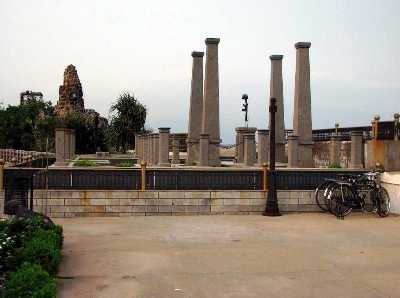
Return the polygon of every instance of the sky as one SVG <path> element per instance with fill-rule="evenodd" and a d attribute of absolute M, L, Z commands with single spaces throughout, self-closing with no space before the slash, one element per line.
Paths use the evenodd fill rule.
<path fill-rule="evenodd" d="M 123 91 L 132 92 L 148 109 L 147 126 L 155 130 L 159 127 L 171 127 L 172 132 L 187 132 L 192 60 L 191 51 L 205 51 L 205 37 L 217 37 L 221 39 L 219 47 L 220 103 L 220 124 L 223 143 L 234 143 L 234 128 L 244 124 L 244 116 L 241 110 L 241 94 L 246 93 L 249 97 L 249 126 L 268 128 L 267 100 L 269 95 L 270 65 L 269 55 L 283 54 L 283 69 L 285 128 L 292 128 L 295 68 L 295 42 L 309 40 L 312 44 L 310 51 L 312 111 L 313 128 L 330 128 L 337 122 L 343 127 L 369 125 L 374 115 L 379 114 L 383 120 L 392 120 L 394 112 L 400 112 L 400 0 L 344 0 L 340 1 L 290 0 L 231 0 L 227 1 L 207 0 L 198 1 L 186 0 L 107 1 L 41 0 L 0 0 L 0 101 L 5 105 L 19 103 L 19 93 L 26 90 L 42 91 L 45 99 L 56 104 L 64 70 L 68 64 L 75 64 L 82 84 L 86 108 L 92 108 L 107 117 L 111 105 Z"/>

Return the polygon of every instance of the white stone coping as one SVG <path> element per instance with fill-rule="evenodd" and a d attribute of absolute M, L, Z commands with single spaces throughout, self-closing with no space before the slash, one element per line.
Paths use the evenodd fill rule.
<path fill-rule="evenodd" d="M 396 172 L 384 172 L 381 177 L 381 182 L 390 184 L 399 185 L 400 185 L 400 171 Z"/>

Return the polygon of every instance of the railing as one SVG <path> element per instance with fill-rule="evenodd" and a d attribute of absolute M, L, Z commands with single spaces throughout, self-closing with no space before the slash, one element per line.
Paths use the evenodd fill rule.
<path fill-rule="evenodd" d="M 5 172 L 5 188 L 11 188 L 14 179 L 24 177 L 33 177 L 33 183 L 34 189 L 40 189 L 107 190 L 140 190 L 141 184 L 141 176 L 140 169 L 119 169 L 115 170 L 103 169 L 51 169 L 47 170 L 27 168 L 7 168 Z M 263 174 L 261 169 L 217 169 L 213 170 L 171 169 L 146 169 L 146 190 L 263 190 Z M 283 169 L 277 171 L 277 190 L 313 190 L 326 178 L 335 178 L 344 173 L 351 174 L 365 172 L 361 171 L 328 169 Z"/>
<path fill-rule="evenodd" d="M 262 170 L 257 170 L 230 171 L 228 170 L 224 171 L 220 170 L 215 171 L 193 170 L 180 170 L 148 170 L 146 173 L 146 189 L 163 190 L 258 190 L 262 189 Z"/>

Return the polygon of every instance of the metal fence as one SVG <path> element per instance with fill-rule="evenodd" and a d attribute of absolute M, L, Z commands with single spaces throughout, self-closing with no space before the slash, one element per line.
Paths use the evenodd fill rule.
<path fill-rule="evenodd" d="M 215 171 L 193 170 L 150 170 L 146 172 L 146 188 L 156 190 L 259 190 L 263 188 L 262 179 L 262 171 L 253 170 L 233 171 L 228 170 L 224 171 L 219 170 Z"/>
<path fill-rule="evenodd" d="M 5 188 L 12 188 L 12 181 L 18 178 L 28 178 L 33 177 L 33 189 L 62 189 L 87 190 L 91 189 L 102 190 L 139 190 L 141 185 L 141 174 L 140 169 L 109 170 L 103 169 L 51 169 L 47 170 L 27 168 L 11 168 L 5 170 Z M 225 170 L 198 170 L 176 169 L 146 169 L 146 190 L 263 190 L 263 173 L 261 169 Z M 336 178 L 342 174 L 355 174 L 360 173 L 364 171 L 333 170 L 314 170 L 285 169 L 276 171 L 277 190 L 313 190 L 327 178 Z"/>

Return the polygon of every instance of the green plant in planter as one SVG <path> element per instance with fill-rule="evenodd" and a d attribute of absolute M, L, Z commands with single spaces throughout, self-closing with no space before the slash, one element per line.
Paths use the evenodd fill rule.
<path fill-rule="evenodd" d="M 342 168 L 340 164 L 336 163 L 332 163 L 330 164 L 329 164 L 328 168 L 335 169 L 335 168 L 339 169 Z"/>
<path fill-rule="evenodd" d="M 124 161 L 119 163 L 116 165 L 119 167 L 132 167 L 134 165 L 132 161 Z"/>
<path fill-rule="evenodd" d="M 5 284 L 5 289 L 2 297 L 7 298 L 51 298 L 56 297 L 57 291 L 57 287 L 55 279 L 53 278 L 37 264 L 24 263 L 19 270 L 11 273 Z"/>
<path fill-rule="evenodd" d="M 83 167 L 93 167 L 97 166 L 96 162 L 91 160 L 78 160 L 74 162 L 74 166 Z"/>

